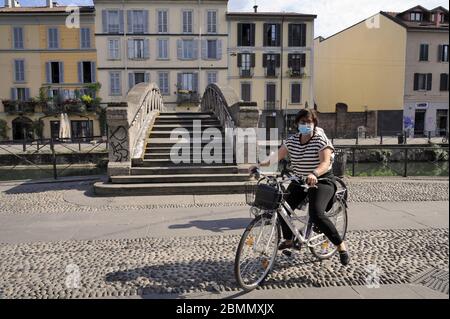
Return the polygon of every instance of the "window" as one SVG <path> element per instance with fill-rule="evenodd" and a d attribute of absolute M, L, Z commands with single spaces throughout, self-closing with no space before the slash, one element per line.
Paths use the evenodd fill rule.
<path fill-rule="evenodd" d="M 81 48 L 90 48 L 91 46 L 90 29 L 88 28 L 81 28 L 80 30 Z"/>
<path fill-rule="evenodd" d="M 306 56 L 303 52 L 303 54 L 288 54 L 288 67 L 292 69 L 292 71 L 299 72 L 301 71 L 301 68 L 304 68 L 306 64 Z"/>
<path fill-rule="evenodd" d="M 265 105 L 266 109 L 275 109 L 276 105 L 276 84 L 272 83 L 267 83 L 266 86 L 266 101 Z"/>
<path fill-rule="evenodd" d="M 81 61 L 83 62 L 78 62 L 78 79 L 79 83 L 93 83 L 97 80 L 95 78 L 96 66 L 95 62 L 87 61 Z"/>
<path fill-rule="evenodd" d="M 162 95 L 170 95 L 169 88 L 169 73 L 167 72 L 160 72 L 158 73 L 159 87 Z"/>
<path fill-rule="evenodd" d="M 178 89 L 183 90 L 195 92 L 199 91 L 198 90 L 198 74 L 196 73 L 178 73 L 178 86 L 177 84 Z"/>
<path fill-rule="evenodd" d="M 440 76 L 440 91 L 449 91 L 449 74 L 441 73 Z"/>
<path fill-rule="evenodd" d="M 302 47 L 306 46 L 306 24 L 289 24 L 288 31 L 288 46 L 291 47 Z"/>
<path fill-rule="evenodd" d="M 421 44 L 420 46 L 419 61 L 428 61 L 428 57 L 429 45 L 427 44 Z"/>
<path fill-rule="evenodd" d="M 29 88 L 11 88 L 11 99 L 14 100 L 24 101 L 28 101 L 30 98 Z"/>
<path fill-rule="evenodd" d="M 60 138 L 59 137 L 60 125 L 60 121 L 50 121 L 51 138 L 56 139 Z"/>
<path fill-rule="evenodd" d="M 21 27 L 14 27 L 13 30 L 13 48 L 16 49 L 22 49 L 24 48 L 23 33 L 23 28 Z"/>
<path fill-rule="evenodd" d="M 263 67 L 266 68 L 266 76 L 276 76 L 276 68 L 280 67 L 280 54 L 263 54 Z"/>
<path fill-rule="evenodd" d="M 129 89 L 140 83 L 146 82 L 146 83 L 150 82 L 150 74 L 146 72 L 132 72 L 130 73 L 129 74 Z"/>
<path fill-rule="evenodd" d="M 254 46 L 255 44 L 255 24 L 249 23 L 239 23 L 238 26 L 238 46 Z"/>
<path fill-rule="evenodd" d="M 264 42 L 263 46 L 280 46 L 280 24 L 264 24 L 264 37 L 263 42 Z"/>
<path fill-rule="evenodd" d="M 198 45 L 197 40 L 177 40 L 178 52 L 178 58 L 180 59 L 189 60 L 196 59 L 197 57 L 197 47 Z"/>
<path fill-rule="evenodd" d="M 422 21 L 422 13 L 416 12 L 411 12 L 410 15 L 410 20 L 413 21 Z"/>
<path fill-rule="evenodd" d="M 207 11 L 207 33 L 216 33 L 217 31 L 217 11 Z"/>
<path fill-rule="evenodd" d="M 14 81 L 17 82 L 25 82 L 25 61 L 23 60 L 14 60 Z"/>
<path fill-rule="evenodd" d="M 124 24 L 123 19 L 123 10 L 103 10 L 102 12 L 102 16 L 103 32 L 106 33 L 123 33 L 124 29 L 123 26 Z"/>
<path fill-rule="evenodd" d="M 134 34 L 138 34 L 147 33 L 148 31 L 148 11 L 144 10 L 128 10 L 127 13 L 127 18 L 128 32 Z"/>
<path fill-rule="evenodd" d="M 439 45 L 438 49 L 439 61 L 440 62 L 449 62 L 449 45 Z"/>
<path fill-rule="evenodd" d="M 251 101 L 251 83 L 241 83 L 241 99 L 246 102 Z"/>
<path fill-rule="evenodd" d="M 46 75 L 47 83 L 63 83 L 64 81 L 64 67 L 63 62 L 47 62 L 46 65 Z"/>
<path fill-rule="evenodd" d="M 296 104 L 302 103 L 301 102 L 301 84 L 299 83 L 292 83 L 291 86 L 291 103 Z"/>
<path fill-rule="evenodd" d="M 149 40 L 147 39 L 129 39 L 128 42 L 128 55 L 129 59 L 137 59 L 135 60 L 144 59 L 148 59 L 149 57 Z"/>
<path fill-rule="evenodd" d="M 120 39 L 108 39 L 108 58 L 111 60 L 119 60 L 120 58 L 120 46 L 119 48 L 120 43 Z"/>
<path fill-rule="evenodd" d="M 93 125 L 93 121 L 85 120 L 72 120 L 71 123 L 71 133 L 72 138 L 83 138 L 92 137 L 93 135 L 93 131 L 92 129 Z"/>
<path fill-rule="evenodd" d="M 217 83 L 217 72 L 207 72 L 207 85 L 214 83 Z"/>
<path fill-rule="evenodd" d="M 253 53 L 239 53 L 238 56 L 238 68 L 240 68 L 240 75 L 243 76 L 251 76 L 251 69 L 255 67 L 255 54 Z"/>
<path fill-rule="evenodd" d="M 217 40 L 207 40 L 207 58 L 210 59 L 217 59 Z"/>
<path fill-rule="evenodd" d="M 431 73 L 425 74 L 415 73 L 414 76 L 414 90 L 417 91 L 430 91 L 432 88 L 432 75 Z"/>
<path fill-rule="evenodd" d="M 110 72 L 110 95 L 121 95 L 121 73 L 119 72 Z"/>
<path fill-rule="evenodd" d="M 48 31 L 48 48 L 51 49 L 58 49 L 59 47 L 59 40 L 58 29 L 56 28 L 49 28 Z"/>
<path fill-rule="evenodd" d="M 158 32 L 161 33 L 167 33 L 168 31 L 168 11 L 166 10 L 159 10 L 157 11 L 158 27 Z"/>
<path fill-rule="evenodd" d="M 169 40 L 167 39 L 158 39 L 158 59 L 169 59 L 169 50 L 168 46 Z"/>
<path fill-rule="evenodd" d="M 193 19 L 193 12 L 191 11 L 182 11 L 182 21 L 183 33 L 192 33 L 193 31 L 192 23 Z"/>

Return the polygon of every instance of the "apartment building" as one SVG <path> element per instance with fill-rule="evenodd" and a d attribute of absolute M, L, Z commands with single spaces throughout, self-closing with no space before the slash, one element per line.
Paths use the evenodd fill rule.
<path fill-rule="evenodd" d="M 398 133 L 405 130 L 412 136 L 441 135 L 448 131 L 448 42 L 449 35 L 448 22 L 448 10 L 440 6 L 430 10 L 417 6 L 402 12 L 381 12 L 327 38 L 317 37 L 314 42 L 314 64 L 315 102 L 320 113 L 335 113 L 337 104 L 346 104 L 349 112 L 376 112 L 375 123 L 366 123 L 366 126 L 375 126 L 378 135 Z"/>
<path fill-rule="evenodd" d="M 227 17 L 229 34 L 228 39 L 228 83 L 240 96 L 243 101 L 255 101 L 261 111 L 260 126 L 268 129 L 277 127 L 282 129 L 279 133 L 284 133 L 291 129 L 295 115 L 300 108 L 313 107 L 313 40 L 315 15 L 297 13 L 263 12 L 258 12 L 256 5 L 253 12 L 228 12 Z"/>
<path fill-rule="evenodd" d="M 96 52 L 94 38 L 94 18 L 95 12 L 93 7 L 79 7 L 79 25 L 68 23 L 68 17 L 75 12 L 48 0 L 45 6 L 37 7 L 21 7 L 17 0 L 6 0 L 4 7 L 0 8 L 0 53 L 2 81 L 0 88 L 0 120 L 8 126 L 6 140 L 18 140 L 38 138 L 59 137 L 61 113 L 67 113 L 69 117 L 71 138 L 79 138 L 101 135 L 99 123 L 94 109 L 75 103 L 70 108 L 66 102 L 87 93 L 87 85 L 97 82 L 96 71 Z"/>
<path fill-rule="evenodd" d="M 96 11 L 96 44 L 98 52 L 98 67 L 99 81 L 103 84 L 100 95 L 105 102 L 123 102 L 128 92 L 135 84 L 142 82 L 154 82 L 158 84 L 164 99 L 164 103 L 169 110 L 182 110 L 196 108 L 202 93 L 209 83 L 227 83 L 227 63 L 226 54 L 228 34 L 226 20 L 227 0 L 173 0 L 159 1 L 137 0 L 130 1 L 112 0 L 94 0 Z"/>

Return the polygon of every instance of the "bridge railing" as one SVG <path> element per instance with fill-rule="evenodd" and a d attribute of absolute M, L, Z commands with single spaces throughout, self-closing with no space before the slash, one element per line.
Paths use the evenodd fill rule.
<path fill-rule="evenodd" d="M 159 89 L 157 85 L 153 83 L 139 83 L 131 89 L 126 98 L 126 102 L 120 103 L 109 103 L 107 110 L 108 135 L 109 139 L 109 152 L 108 175 L 130 175 L 131 163 L 140 162 L 143 158 L 146 137 L 160 111 L 164 110 L 163 100 Z"/>

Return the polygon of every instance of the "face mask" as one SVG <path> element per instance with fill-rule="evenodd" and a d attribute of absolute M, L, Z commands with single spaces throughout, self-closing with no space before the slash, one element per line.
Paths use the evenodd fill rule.
<path fill-rule="evenodd" d="M 313 125 L 311 124 L 299 124 L 298 126 L 298 130 L 301 134 L 306 135 L 308 135 L 312 133 L 313 129 Z"/>

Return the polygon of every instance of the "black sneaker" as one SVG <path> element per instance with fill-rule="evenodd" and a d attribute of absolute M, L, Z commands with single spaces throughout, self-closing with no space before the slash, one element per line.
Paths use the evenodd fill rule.
<path fill-rule="evenodd" d="M 292 240 L 288 241 L 289 240 L 286 240 L 284 241 L 280 244 L 279 245 L 278 250 L 281 250 L 293 248 L 294 245 Z"/>
<path fill-rule="evenodd" d="M 341 264 L 345 266 L 348 265 L 350 261 L 350 257 L 349 253 L 345 250 L 346 251 L 340 251 L 339 254 Z"/>

